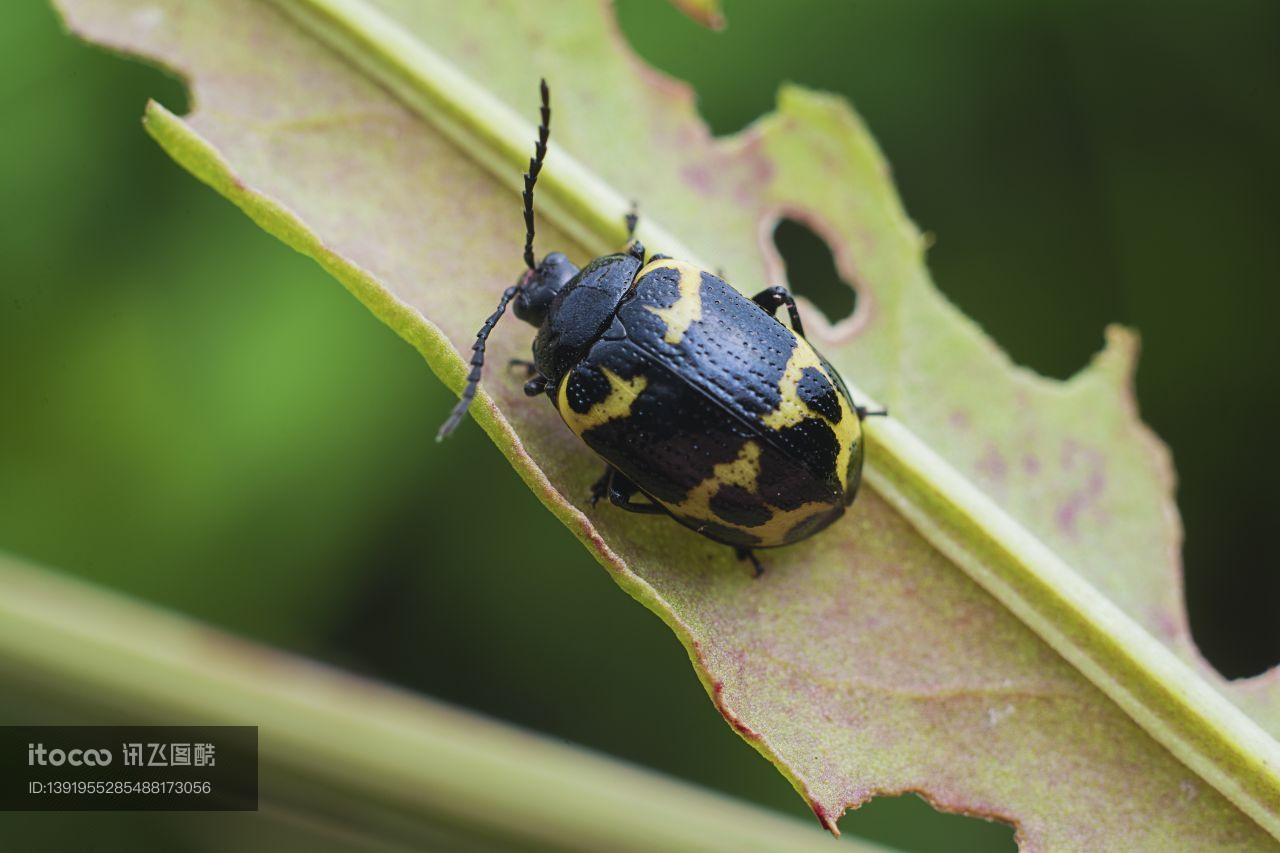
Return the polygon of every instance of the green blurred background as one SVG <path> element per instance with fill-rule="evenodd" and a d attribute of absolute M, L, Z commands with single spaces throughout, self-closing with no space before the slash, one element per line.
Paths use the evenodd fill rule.
<path fill-rule="evenodd" d="M 0 548 L 262 639 L 801 816 L 809 812 L 780 775 L 721 722 L 669 630 L 625 595 L 524 487 L 479 429 L 461 429 L 445 454 L 430 439 L 451 401 L 419 356 L 306 259 L 293 254 L 169 161 L 142 132 L 138 119 L 147 96 L 181 109 L 186 97 L 172 78 L 66 39 L 52 11 L 32 0 L 0 9 L 0 169 L 5 193 L 0 228 Z M 1172 447 L 1179 473 L 1191 620 L 1202 650 L 1228 676 L 1251 675 L 1280 660 L 1280 578 L 1272 559 L 1275 393 L 1280 338 L 1269 325 L 1280 307 L 1280 4 L 1234 0 L 1220 4 L 907 0 L 852 2 L 727 2 L 728 30 L 707 32 L 656 0 L 618 0 L 622 28 L 643 58 L 696 86 L 702 111 L 717 133 L 735 132 L 771 106 L 777 85 L 787 79 L 848 95 L 886 149 L 912 217 L 939 238 L 929 257 L 938 284 L 1020 362 L 1059 378 L 1072 374 L 1101 346 L 1103 325 L 1118 320 L 1144 333 L 1138 390 L 1143 416 Z M 41 838 L 46 849 L 72 849 L 85 832 L 124 849 L 322 849 L 303 827 L 248 825 L 228 816 L 0 816 L 0 837 Z M 845 830 L 913 849 L 1011 849 L 1009 829 L 933 812 L 916 799 L 878 801 L 844 819 Z M 827 248 L 796 225 L 778 235 L 794 281 L 833 281 Z M 0 711 L 9 720 L 59 712 L 4 690 Z M 849 310 L 848 296 L 812 285 L 809 292 L 832 314 Z"/>

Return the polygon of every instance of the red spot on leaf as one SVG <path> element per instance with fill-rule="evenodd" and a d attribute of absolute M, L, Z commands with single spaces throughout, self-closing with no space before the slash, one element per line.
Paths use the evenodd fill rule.
<path fill-rule="evenodd" d="M 757 190 L 762 186 L 769 183 L 773 180 L 776 169 L 774 162 L 764 148 L 763 137 L 759 132 L 750 132 L 744 145 L 738 153 L 738 158 L 748 167 L 750 179 Z"/>
<path fill-rule="evenodd" d="M 1078 471 L 1083 468 L 1083 483 L 1071 491 L 1065 500 L 1059 505 L 1056 515 L 1057 526 L 1065 534 L 1073 537 L 1078 534 L 1079 520 L 1084 511 L 1096 505 L 1105 490 L 1106 480 L 1103 456 L 1098 450 L 1083 447 L 1073 441 L 1068 441 L 1064 447 L 1062 457 L 1062 466 L 1065 471 Z"/>
<path fill-rule="evenodd" d="M 704 195 L 710 195 L 713 190 L 713 179 L 711 171 L 705 164 L 694 163 L 681 168 L 681 176 L 685 183 L 697 192 Z"/>
<path fill-rule="evenodd" d="M 730 725 L 744 737 L 753 740 L 761 740 L 761 735 L 749 726 L 725 706 L 723 699 L 723 683 L 718 680 L 713 683 L 713 700 L 718 711 Z"/>
<path fill-rule="evenodd" d="M 1007 476 L 1008 470 L 1007 462 L 996 445 L 988 443 L 985 448 L 984 452 L 977 462 L 977 470 L 985 479 L 994 484 L 1003 484 Z"/>
<path fill-rule="evenodd" d="M 761 736 L 753 729 L 747 725 L 734 715 L 722 708 L 721 713 L 734 729 L 738 731 L 743 737 L 753 740 L 760 740 Z"/>
<path fill-rule="evenodd" d="M 809 805 L 822 826 L 827 830 L 837 836 L 840 834 L 835 822 L 830 816 L 823 805 L 815 799 L 809 799 Z"/>

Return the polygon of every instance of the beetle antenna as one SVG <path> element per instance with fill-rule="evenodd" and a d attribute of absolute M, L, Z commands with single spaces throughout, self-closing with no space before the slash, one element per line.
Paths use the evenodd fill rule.
<path fill-rule="evenodd" d="M 526 239 L 524 249 L 524 260 L 529 270 L 536 270 L 533 246 L 535 233 L 534 216 L 534 188 L 546 156 L 550 130 L 550 115 L 549 90 L 546 82 L 543 78 L 540 83 L 541 109 L 541 120 L 538 130 L 538 138 L 535 145 L 535 153 L 530 162 L 528 172 L 524 175 L 523 210 L 526 228 Z"/>
<path fill-rule="evenodd" d="M 441 441 L 452 433 L 461 422 L 477 392 L 483 369 L 487 339 L 506 309 L 508 304 L 520 291 L 520 285 L 513 285 L 504 291 L 496 309 L 483 324 L 472 347 L 471 369 L 463 393 L 448 418 L 438 431 L 436 440 Z"/>
<path fill-rule="evenodd" d="M 524 259 L 528 269 L 518 284 L 507 288 L 503 293 L 497 307 L 480 328 L 472 348 L 471 368 L 466 385 L 457 403 L 437 434 L 437 441 L 441 441 L 452 433 L 461 422 L 477 392 L 482 374 L 487 340 L 511 301 L 531 279 L 536 267 L 533 251 L 534 227 L 533 191 L 546 156 L 550 130 L 549 90 L 544 78 L 540 83 L 541 117 L 534 155 L 531 159 L 528 171 L 524 176 L 524 217 L 526 225 L 526 238 L 524 250 Z"/>

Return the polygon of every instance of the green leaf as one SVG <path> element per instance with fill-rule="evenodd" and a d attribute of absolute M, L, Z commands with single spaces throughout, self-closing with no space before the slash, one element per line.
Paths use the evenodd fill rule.
<path fill-rule="evenodd" d="M 1008 820 L 1031 847 L 1146 847 L 1269 846 L 1280 831 L 1280 746 L 1257 724 L 1280 731 L 1280 685 L 1275 674 L 1228 686 L 1198 657 L 1190 638 L 1180 593 L 1179 535 L 1168 454 L 1137 419 L 1130 389 L 1136 340 L 1117 328 L 1093 365 L 1063 384 L 1019 370 L 933 288 L 923 266 L 924 243 L 902 211 L 878 149 L 844 101 L 792 87 L 781 91 L 777 110 L 734 138 L 713 140 L 695 114 L 690 90 L 645 68 L 622 41 L 607 5 L 586 3 L 455 5 L 384 0 L 280 0 L 280 11 L 246 0 L 206 3 L 63 0 L 73 28 L 92 40 L 161 61 L 190 78 L 196 109 L 185 121 L 152 104 L 147 128 L 174 157 L 286 242 L 315 258 L 419 350 L 452 387 L 461 387 L 464 350 L 501 289 L 517 275 L 520 223 L 514 190 L 531 143 L 535 80 L 547 76 L 556 100 L 552 150 L 540 191 L 540 248 L 561 248 L 581 260 L 621 241 L 626 198 L 642 202 L 641 238 L 649 248 L 723 267 L 744 292 L 781 279 L 781 262 L 767 236 L 779 215 L 805 221 L 826 238 L 859 299 L 856 315 L 833 325 L 806 311 L 811 337 L 849 380 L 890 406 L 897 417 L 868 426 L 868 489 L 842 523 L 807 543 L 769 554 L 769 574 L 753 582 L 727 551 L 663 520 L 586 509 L 585 494 L 597 467 L 546 405 L 529 401 L 496 369 L 473 413 L 542 501 L 583 540 L 620 584 L 677 632 L 717 708 L 742 736 L 777 765 L 832 830 L 841 811 L 883 792 L 919 791 L 941 808 Z M 492 339 L 491 364 L 526 353 L 530 332 L 512 321 Z"/>

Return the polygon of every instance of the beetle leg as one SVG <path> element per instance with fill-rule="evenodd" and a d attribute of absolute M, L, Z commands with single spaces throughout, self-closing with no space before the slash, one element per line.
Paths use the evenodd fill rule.
<path fill-rule="evenodd" d="M 600 499 L 608 495 L 609 489 L 609 483 L 614 470 L 611 466 L 607 466 L 602 474 L 591 487 L 590 492 L 590 506 L 595 507 Z"/>
<path fill-rule="evenodd" d="M 630 512 L 642 514 L 661 514 L 665 511 L 660 505 L 653 501 L 635 502 L 631 499 L 639 492 L 639 488 L 623 474 L 615 469 L 611 473 L 609 488 L 609 497 L 612 504 L 617 507 Z"/>
<path fill-rule="evenodd" d="M 859 420 L 864 420 L 868 417 L 880 417 L 887 416 L 888 412 L 887 408 L 883 408 L 876 410 L 871 410 L 864 406 L 859 405 L 855 405 L 854 408 Z"/>
<path fill-rule="evenodd" d="M 754 577 L 758 578 L 762 576 L 764 572 L 764 566 L 750 548 L 737 547 L 735 550 L 738 559 L 750 562 L 754 569 Z"/>
<path fill-rule="evenodd" d="M 624 218 L 627 230 L 626 251 L 643 265 L 645 257 L 645 246 L 635 238 L 635 233 L 639 219 L 637 203 L 633 200 L 629 211 Z"/>
<path fill-rule="evenodd" d="M 523 388 L 525 395 L 531 397 L 540 395 L 546 390 L 549 380 L 538 372 L 535 364 L 531 361 L 520 359 L 510 359 L 508 363 L 510 368 L 521 368 L 527 380 Z"/>
<path fill-rule="evenodd" d="M 655 502 L 635 502 L 631 499 L 639 492 L 639 488 L 623 474 L 610 466 L 591 488 L 591 502 L 593 506 L 606 494 L 613 505 L 627 511 L 642 514 L 659 514 L 664 512 L 663 508 Z"/>
<path fill-rule="evenodd" d="M 533 377 L 537 372 L 535 364 L 531 361 L 522 359 L 510 359 L 508 363 L 509 368 L 522 368 L 526 379 Z"/>
<path fill-rule="evenodd" d="M 632 199 L 630 210 L 625 217 L 625 222 L 627 229 L 627 242 L 629 243 L 634 239 L 639 217 L 638 212 L 638 204 Z"/>
<path fill-rule="evenodd" d="M 765 289 L 753 297 L 753 301 L 771 316 L 776 316 L 777 309 L 784 306 L 787 308 L 793 331 L 802 338 L 806 337 L 794 298 L 786 287 L 779 285 Z"/>

